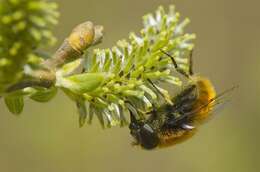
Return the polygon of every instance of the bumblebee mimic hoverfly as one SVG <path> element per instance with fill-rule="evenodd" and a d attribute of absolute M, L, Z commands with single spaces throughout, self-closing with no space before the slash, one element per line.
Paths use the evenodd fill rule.
<path fill-rule="evenodd" d="M 147 114 L 147 118 L 143 119 L 136 119 L 132 112 L 130 112 L 131 117 L 131 121 L 129 127 L 131 135 L 133 136 L 135 140 L 134 145 L 139 145 L 143 148 L 148 150 L 156 148 L 168 147 L 182 142 L 188 139 L 193 136 L 196 132 L 198 126 L 209 119 L 215 107 L 216 106 L 222 103 L 223 96 L 234 89 L 234 87 L 224 92 L 217 95 L 213 85 L 209 79 L 197 75 L 193 75 L 192 66 L 192 52 L 190 58 L 189 72 L 188 74 L 179 68 L 176 62 L 172 56 L 165 51 L 161 50 L 164 54 L 171 58 L 172 61 L 177 72 L 178 72 L 188 78 L 188 83 L 180 93 L 176 96 L 172 98 L 173 104 L 164 104 L 157 107 Z M 152 81 L 149 82 L 153 85 Z"/>

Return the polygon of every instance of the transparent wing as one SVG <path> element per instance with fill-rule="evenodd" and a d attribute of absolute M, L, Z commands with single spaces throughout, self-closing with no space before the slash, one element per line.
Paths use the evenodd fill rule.
<path fill-rule="evenodd" d="M 196 109 L 177 118 L 172 122 L 177 122 L 189 116 L 191 116 L 195 115 L 199 112 L 206 108 L 210 108 L 213 110 L 209 113 L 217 114 L 215 113 L 218 112 L 224 108 L 230 101 L 232 99 L 233 91 L 239 87 L 237 86 L 233 86 L 233 87 L 224 91 L 220 93 L 215 97 L 211 99 L 207 102 Z M 211 119 L 210 117 L 209 119 Z"/>

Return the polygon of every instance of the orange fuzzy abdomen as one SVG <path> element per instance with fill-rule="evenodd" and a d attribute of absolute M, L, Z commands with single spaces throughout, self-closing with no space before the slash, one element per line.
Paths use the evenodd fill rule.
<path fill-rule="evenodd" d="M 213 85 L 209 80 L 205 78 L 198 77 L 194 79 L 197 86 L 196 86 L 197 88 L 198 96 L 193 108 L 196 112 L 194 116 L 194 122 L 202 123 L 203 122 L 208 118 L 211 113 L 213 106 L 215 102 L 214 98 L 216 97 L 216 92 Z"/>

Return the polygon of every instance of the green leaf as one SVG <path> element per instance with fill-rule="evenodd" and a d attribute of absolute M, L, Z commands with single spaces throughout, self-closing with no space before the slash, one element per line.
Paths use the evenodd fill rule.
<path fill-rule="evenodd" d="M 86 121 L 87 115 L 87 111 L 85 103 L 83 98 L 78 98 L 80 99 L 76 100 L 76 105 L 78 110 L 79 118 L 79 124 L 80 128 L 83 127 Z"/>
<path fill-rule="evenodd" d="M 22 96 L 17 97 L 9 96 L 10 97 L 5 97 L 5 103 L 8 108 L 10 112 L 16 115 L 22 114 L 21 113 L 23 110 L 24 104 L 24 100 Z"/>
<path fill-rule="evenodd" d="M 57 93 L 57 88 L 55 87 L 53 87 L 49 89 L 42 88 L 36 89 L 36 92 L 31 95 L 30 98 L 35 101 L 43 103 L 46 102 L 50 101 Z"/>
<path fill-rule="evenodd" d="M 89 92 L 93 91 L 99 87 L 103 82 L 105 79 L 107 74 L 101 73 L 83 73 L 85 74 L 80 74 L 71 76 L 63 79 L 59 84 L 60 86 L 68 89 L 75 93 L 80 94 Z"/>

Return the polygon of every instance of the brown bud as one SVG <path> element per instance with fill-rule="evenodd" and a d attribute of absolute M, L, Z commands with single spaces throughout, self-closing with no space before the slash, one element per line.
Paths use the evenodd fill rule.
<path fill-rule="evenodd" d="M 95 35 L 95 28 L 92 22 L 88 21 L 81 24 L 80 24 L 74 28 L 68 39 L 68 41 L 71 47 L 75 50 L 81 53 L 87 48 L 91 45 L 92 45 Z"/>
<path fill-rule="evenodd" d="M 92 22 L 88 21 L 87 21 L 75 27 L 72 32 L 67 39 L 65 39 L 63 43 L 50 59 L 46 60 L 41 64 L 46 68 L 50 70 L 55 70 L 55 68 L 58 68 L 64 64 L 71 61 L 81 57 L 81 54 L 82 56 L 84 50 L 93 45 L 95 45 L 101 42 L 103 37 L 103 30 L 104 30 L 103 26 L 97 25 L 96 27 Z"/>

